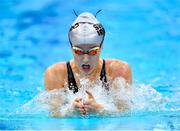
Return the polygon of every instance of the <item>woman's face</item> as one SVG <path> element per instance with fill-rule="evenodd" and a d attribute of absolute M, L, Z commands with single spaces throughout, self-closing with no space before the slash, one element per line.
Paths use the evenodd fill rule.
<path fill-rule="evenodd" d="M 88 75 L 92 73 L 97 67 L 99 60 L 101 48 L 96 44 L 80 44 L 82 45 L 77 45 L 72 47 L 72 49 L 74 57 L 75 62 L 80 72 L 86 75 Z"/>

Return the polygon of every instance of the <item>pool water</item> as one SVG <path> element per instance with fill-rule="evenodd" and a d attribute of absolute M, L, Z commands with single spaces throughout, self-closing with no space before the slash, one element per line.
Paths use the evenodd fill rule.
<path fill-rule="evenodd" d="M 41 129 L 58 130 L 86 130 L 84 129 L 94 130 L 180 130 L 180 62 L 179 60 L 180 56 L 180 2 L 176 0 L 167 1 L 163 0 L 127 0 L 117 1 L 119 0 L 94 1 L 76 0 L 78 1 L 62 0 L 25 0 L 2 0 L 0 4 L 0 88 L 0 130 L 36 130 Z M 144 87 L 150 87 L 154 92 L 149 98 L 150 92 L 140 94 L 144 100 L 148 100 L 148 105 L 140 107 L 143 103 L 136 101 L 139 110 L 113 116 L 95 117 L 96 116 L 82 117 L 56 118 L 49 117 L 47 111 L 37 111 L 37 107 L 24 113 L 18 111 L 23 107 L 32 101 L 36 104 L 34 100 L 44 89 L 43 78 L 43 73 L 48 66 L 59 61 L 69 61 L 72 57 L 67 35 L 68 30 L 72 22 L 76 16 L 72 13 L 74 8 L 78 14 L 85 11 L 95 13 L 100 9 L 104 10 L 97 16 L 106 29 L 106 36 L 103 47 L 102 58 L 114 58 L 126 61 L 131 65 L 133 76 L 134 88 L 143 92 Z M 149 102 L 155 95 L 160 94 L 161 98 L 167 100 L 163 103 L 158 99 L 153 102 Z M 159 108 L 146 108 L 153 106 L 158 103 L 164 105 Z"/>

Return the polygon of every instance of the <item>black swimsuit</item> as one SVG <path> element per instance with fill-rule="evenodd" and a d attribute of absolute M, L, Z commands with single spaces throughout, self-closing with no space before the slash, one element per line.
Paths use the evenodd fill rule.
<path fill-rule="evenodd" d="M 77 93 L 78 91 L 78 87 L 76 82 L 74 76 L 72 69 L 70 65 L 70 64 L 69 60 L 67 63 L 67 67 L 68 79 L 68 85 L 69 89 L 73 91 L 73 93 Z M 100 80 L 101 80 L 104 87 L 108 90 L 107 80 L 106 76 L 105 61 L 103 58 L 103 62 L 102 69 L 100 75 Z"/>

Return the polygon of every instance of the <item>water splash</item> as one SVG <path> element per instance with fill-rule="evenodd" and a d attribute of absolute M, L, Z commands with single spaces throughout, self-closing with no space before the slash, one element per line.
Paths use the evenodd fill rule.
<path fill-rule="evenodd" d="M 152 87 L 149 85 L 143 85 L 145 84 L 137 85 L 128 85 L 123 78 L 118 78 L 113 81 L 113 82 L 111 87 L 109 87 L 109 91 L 102 87 L 102 83 L 101 81 L 97 81 L 93 83 L 90 80 L 86 79 L 81 79 L 80 82 L 81 84 L 78 93 L 74 94 L 71 90 L 68 90 L 68 87 L 60 89 L 56 89 L 51 91 L 41 91 L 38 95 L 18 109 L 17 113 L 34 114 L 39 114 L 48 115 L 48 112 L 54 110 L 59 111 L 57 112 L 65 115 L 70 109 L 71 109 L 73 101 L 78 97 L 84 99 L 82 100 L 86 100 L 87 98 L 86 90 L 90 91 L 93 95 L 94 96 L 97 103 L 101 103 L 106 111 L 111 113 L 112 114 L 132 112 L 147 111 L 163 111 L 167 110 L 166 105 L 169 99 L 164 97 Z"/>

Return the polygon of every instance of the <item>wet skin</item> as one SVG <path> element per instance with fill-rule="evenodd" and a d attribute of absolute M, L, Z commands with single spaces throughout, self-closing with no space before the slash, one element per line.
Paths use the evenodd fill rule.
<path fill-rule="evenodd" d="M 92 81 L 99 79 L 100 72 L 102 67 L 103 61 L 100 57 L 101 49 L 100 47 L 100 49 L 96 55 L 92 55 L 86 54 L 80 55 L 76 54 L 74 50 L 72 48 L 72 54 L 73 52 L 74 59 L 70 61 L 70 64 L 74 74 L 77 85 L 80 85 L 80 79 L 83 78 L 87 78 L 91 80 Z M 51 90 L 56 89 L 63 88 L 67 87 L 67 73 L 66 62 L 61 62 L 54 64 L 47 68 L 44 79 L 45 85 L 46 90 Z M 124 78 L 128 84 L 132 84 L 132 78 L 131 69 L 127 62 L 115 59 L 105 59 L 106 63 L 106 74 L 109 85 L 111 85 L 111 84 L 115 78 L 120 77 Z M 96 103 L 96 101 L 92 93 L 88 91 L 86 91 L 87 97 L 87 99 L 83 101 L 82 100 L 81 98 L 76 98 L 72 104 L 73 105 L 73 109 L 79 111 L 81 115 L 87 115 L 89 111 L 96 112 L 97 112 L 103 109 L 103 105 L 99 104 L 101 103 Z M 76 47 L 81 49 L 85 53 L 94 48 L 98 46 L 95 44 L 87 44 L 85 45 L 77 45 Z"/>

